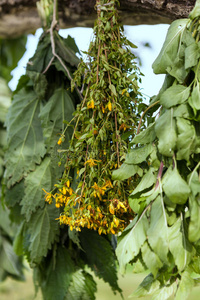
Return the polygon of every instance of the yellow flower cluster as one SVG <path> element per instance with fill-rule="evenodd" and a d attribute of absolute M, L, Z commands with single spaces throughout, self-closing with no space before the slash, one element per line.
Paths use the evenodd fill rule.
<path fill-rule="evenodd" d="M 64 185 L 61 190 L 60 188 L 56 194 L 49 193 L 44 190 L 46 194 L 45 199 L 50 205 L 55 198 L 55 204 L 57 208 L 64 206 L 64 212 L 60 215 L 59 220 L 61 225 L 64 224 L 69 226 L 70 230 L 74 229 L 81 232 L 81 228 L 85 227 L 89 229 L 98 230 L 98 234 L 108 234 L 110 233 L 115 234 L 124 229 L 128 225 L 129 218 L 132 213 L 128 203 L 124 203 L 118 199 L 108 199 L 107 196 L 109 195 L 108 190 L 113 188 L 113 185 L 110 180 L 105 181 L 105 182 L 101 187 L 95 182 L 92 187 L 93 191 L 91 194 L 89 202 L 86 202 L 84 197 L 77 194 L 70 186 L 70 182 L 68 179 Z"/>

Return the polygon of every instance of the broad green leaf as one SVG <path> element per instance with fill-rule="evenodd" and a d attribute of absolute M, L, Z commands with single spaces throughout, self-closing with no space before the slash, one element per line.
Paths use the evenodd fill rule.
<path fill-rule="evenodd" d="M 142 253 L 142 258 L 144 262 L 150 271 L 154 276 L 154 278 L 155 278 L 157 274 L 159 269 L 163 266 L 163 264 L 159 258 L 156 254 L 156 253 L 152 251 L 147 242 L 147 240 L 143 245 L 141 249 Z"/>
<path fill-rule="evenodd" d="M 186 87 L 182 85 L 174 85 L 169 88 L 161 95 L 160 102 L 164 107 L 169 108 L 185 102 L 188 98 L 190 94 L 190 87 Z"/>
<path fill-rule="evenodd" d="M 52 96 L 47 103 L 42 109 L 40 114 L 40 118 L 41 118 L 44 135 L 46 139 L 45 142 L 48 148 L 50 147 L 54 147 L 58 140 L 60 135 L 63 131 L 65 127 L 64 121 L 71 121 L 73 112 L 74 112 L 74 107 L 73 102 L 69 93 L 62 87 L 55 90 Z M 66 142 L 65 146 L 67 146 L 71 137 L 71 130 L 67 130 L 65 133 L 65 138 Z"/>
<path fill-rule="evenodd" d="M 185 229 L 182 222 L 180 216 L 175 223 L 170 227 L 169 228 L 169 247 L 170 251 L 172 254 L 176 265 L 180 273 L 181 272 L 182 272 L 190 262 L 193 255 L 192 247 L 190 243 L 188 242 Z"/>
<path fill-rule="evenodd" d="M 159 140 L 158 142 L 158 146 L 159 152 L 163 155 L 170 157 L 173 155 L 173 150 L 174 150 L 176 146 L 176 142 L 177 138 L 175 121 L 173 117 L 173 108 L 169 109 L 171 110 L 166 110 L 163 115 L 160 116 L 156 122 L 155 126 L 155 130 Z"/>
<path fill-rule="evenodd" d="M 177 118 L 178 137 L 177 140 L 177 160 L 181 160 L 184 159 L 189 162 L 191 154 L 195 152 L 197 138 L 196 136 L 196 132 L 194 126 L 190 123 L 192 122 L 183 118 Z"/>
<path fill-rule="evenodd" d="M 22 223 L 21 221 L 20 227 L 19 225 L 18 230 L 15 236 L 15 238 L 13 244 L 13 248 L 15 253 L 19 256 L 24 254 L 23 243 L 23 232 L 25 223 L 25 219 Z"/>
<path fill-rule="evenodd" d="M 195 170 L 191 172 L 188 177 L 188 184 L 191 190 L 192 194 L 195 197 L 199 192 L 200 194 L 200 179 L 198 174 L 197 171 L 195 171 Z"/>
<path fill-rule="evenodd" d="M 150 223 L 149 227 L 147 231 L 148 241 L 152 249 L 164 263 L 168 264 L 168 259 L 167 257 L 169 248 L 168 241 L 168 232 L 167 219 L 165 210 L 163 200 L 161 196 L 158 196 L 152 205 L 150 219 Z"/>
<path fill-rule="evenodd" d="M 157 280 L 155 280 L 152 274 L 148 274 L 150 275 L 146 276 L 142 282 L 134 292 L 134 293 L 129 296 L 130 298 L 135 297 L 143 297 L 147 295 L 151 295 L 155 293 L 160 287 L 160 282 Z"/>
<path fill-rule="evenodd" d="M 200 109 L 200 90 L 199 83 L 198 81 L 195 87 L 194 87 L 192 92 L 191 97 L 190 97 L 188 102 L 190 106 L 191 106 L 193 110 L 195 115 L 197 114 L 197 113 Z"/>
<path fill-rule="evenodd" d="M 193 197 L 192 196 L 189 198 L 190 214 L 190 219 L 188 231 L 188 237 L 191 242 L 197 242 L 200 238 L 200 208 L 199 201 Z M 200 187 L 200 182 L 199 184 L 199 189 Z"/>
<path fill-rule="evenodd" d="M 39 99 L 43 100 L 45 96 L 46 91 L 48 83 L 45 75 L 44 74 L 33 71 L 27 71 L 27 73 L 26 73 L 32 81 L 33 83 L 33 87 L 36 94 Z"/>
<path fill-rule="evenodd" d="M 30 257 L 32 261 L 36 263 L 40 263 L 42 259 L 42 257 L 46 256 L 48 251 L 51 247 L 51 244 L 54 242 L 59 231 L 58 222 L 59 221 L 55 220 L 59 216 L 59 212 L 54 205 L 46 205 L 44 208 L 39 210 L 33 214 L 32 215 L 30 220 L 28 224 L 28 230 L 30 234 L 29 240 L 30 246 L 29 244 Z"/>
<path fill-rule="evenodd" d="M 150 300 L 165 300 L 169 299 L 169 297 L 174 295 L 177 289 L 177 282 L 173 282 L 175 283 L 165 286 L 161 287 L 159 290 L 155 291 L 156 292 L 152 295 L 152 299 Z"/>
<path fill-rule="evenodd" d="M 169 67 L 167 67 L 166 71 L 172 76 L 177 79 L 178 82 L 182 84 L 186 78 L 189 72 L 189 70 L 186 70 L 184 66 L 184 61 L 185 57 L 179 58 L 181 57 L 177 57 L 177 59 L 175 60 L 173 65 Z M 185 50 L 185 47 L 184 48 Z"/>
<path fill-rule="evenodd" d="M 4 123 L 6 119 L 6 115 L 8 111 L 8 109 L 11 103 L 11 93 L 7 85 L 6 81 L 2 78 L 0 76 L 0 122 Z"/>
<path fill-rule="evenodd" d="M 5 203 L 10 209 L 10 207 L 14 207 L 18 202 L 19 204 L 21 200 L 24 196 L 24 180 L 22 180 L 18 183 L 17 183 L 9 189 L 6 189 L 5 198 Z"/>
<path fill-rule="evenodd" d="M 194 279 L 192 279 L 191 274 L 187 269 L 186 271 L 181 274 L 181 279 L 178 288 L 175 298 L 175 300 L 184 300 L 188 299 L 188 297 L 191 291 L 194 286 Z"/>
<path fill-rule="evenodd" d="M 91 275 L 79 269 L 74 273 L 73 273 L 69 288 L 66 295 L 65 300 L 89 300 L 87 299 L 95 300 L 95 295 L 94 295 L 97 290 L 96 284 L 93 279 Z"/>
<path fill-rule="evenodd" d="M 141 192 L 146 189 L 151 187 L 156 181 L 157 174 L 154 174 L 156 173 L 152 171 L 154 171 L 153 168 L 150 168 L 147 172 L 143 177 L 139 184 L 137 186 L 130 195 L 130 197 L 133 197 L 136 193 Z"/>
<path fill-rule="evenodd" d="M 15 276 L 21 276 L 22 274 L 20 269 L 21 266 L 20 261 L 18 256 L 14 253 L 13 248 L 10 242 L 9 242 L 4 238 L 3 237 L 2 245 L 1 256 L 1 260 L 0 264 L 3 268 L 5 270 L 9 273 Z"/>
<path fill-rule="evenodd" d="M 114 171 L 113 171 L 112 175 L 112 179 L 115 180 L 124 180 L 129 178 L 137 174 L 141 177 L 143 173 L 142 169 L 139 166 L 135 165 L 129 165 L 125 163 L 123 163 L 120 167 L 120 168 Z"/>
<path fill-rule="evenodd" d="M 198 43 L 194 42 L 194 43 L 188 46 L 185 50 L 185 69 L 188 69 L 196 65 L 197 65 L 199 57 L 200 57 L 200 43 Z"/>
<path fill-rule="evenodd" d="M 192 11 L 190 12 L 189 17 L 189 18 L 193 20 L 194 18 L 199 17 L 200 13 L 200 0 L 196 0 L 195 5 Z"/>
<path fill-rule="evenodd" d="M 143 144 L 141 145 L 153 142 L 153 140 L 154 140 L 156 136 L 154 126 L 155 128 L 155 123 L 153 123 L 149 125 L 146 129 L 142 131 L 137 135 L 136 135 L 130 143 L 130 145 L 135 144 Z"/>
<path fill-rule="evenodd" d="M 85 262 L 95 273 L 98 277 L 102 279 L 109 284 L 114 292 L 116 291 L 121 292 L 121 290 L 118 285 L 117 280 L 116 260 L 114 250 L 111 245 L 111 243 L 107 240 L 105 236 L 100 236 L 96 231 L 86 229 L 81 231 L 80 236 L 81 246 L 84 252 Z"/>
<path fill-rule="evenodd" d="M 188 21 L 188 19 L 178 19 L 180 20 L 175 20 L 171 25 L 168 31 L 165 41 L 161 50 L 158 56 L 154 62 L 152 66 L 153 70 L 155 74 L 166 73 L 167 66 L 168 67 L 173 66 L 175 60 L 179 54 L 180 49 L 181 45 L 181 41 L 183 33 L 187 25 Z"/>
<path fill-rule="evenodd" d="M 75 267 L 74 263 L 71 258 L 69 251 L 63 246 L 60 244 L 56 250 L 56 254 L 54 253 L 51 254 L 48 259 L 42 261 L 39 268 L 38 268 L 36 273 L 38 282 L 41 287 L 43 296 L 44 299 L 53 300 L 64 300 L 70 285 L 71 280 L 73 275 L 75 271 Z"/>
<path fill-rule="evenodd" d="M 173 168 L 169 168 L 165 174 L 163 180 L 163 189 L 167 196 L 173 203 L 180 204 L 184 204 L 188 199 L 190 193 L 190 189 L 186 181 L 182 178 L 177 169 L 177 168 L 171 169 Z"/>
<path fill-rule="evenodd" d="M 119 262 L 120 272 L 123 273 L 125 272 L 126 265 L 136 257 L 139 253 L 141 249 L 141 248 L 145 241 L 147 237 L 148 220 L 145 214 L 142 214 L 138 220 L 136 222 L 130 231 L 119 240 L 118 245 L 116 249 L 116 254 Z"/>
<path fill-rule="evenodd" d="M 29 221 L 32 213 L 36 211 L 36 209 L 40 207 L 40 208 L 44 207 L 45 200 L 44 199 L 44 193 L 42 189 L 45 189 L 46 191 L 50 191 L 53 185 L 52 178 L 51 162 L 51 158 L 50 157 L 46 157 L 39 166 L 37 166 L 34 172 L 30 172 L 28 175 L 25 179 L 25 190 L 24 192 L 25 194 L 20 204 L 22 205 L 22 212 L 25 216 L 27 221 Z"/>
<path fill-rule="evenodd" d="M 8 150 L 6 153 L 6 172 L 7 184 L 8 188 L 12 185 L 19 181 L 30 171 L 35 170 L 35 165 L 41 163 L 41 157 L 43 157 L 46 151 L 44 145 L 43 137 L 40 119 L 38 118 L 40 102 L 37 98 L 35 93 L 24 88 L 19 91 L 14 97 L 12 105 L 8 113 L 7 124 L 6 122 L 8 133 Z"/>
<path fill-rule="evenodd" d="M 148 156 L 153 150 L 153 146 L 152 144 L 148 144 L 142 147 L 137 147 L 130 150 L 127 154 L 125 159 L 125 163 L 128 164 L 138 164 L 144 162 Z"/>
<path fill-rule="evenodd" d="M 181 117 L 186 119 L 190 119 L 191 115 L 190 110 L 191 110 L 189 105 L 187 104 L 189 103 L 183 103 L 185 104 L 178 105 L 178 106 L 174 108 L 173 115 L 175 117 Z"/>
<path fill-rule="evenodd" d="M 49 63 L 53 56 L 51 47 L 50 34 L 45 34 L 41 36 L 35 53 L 33 57 L 30 59 L 28 64 L 27 65 L 27 71 L 34 71 L 40 73 L 42 73 L 47 67 Z"/>
<path fill-rule="evenodd" d="M 74 44 L 73 47 L 71 47 L 69 46 L 73 44 L 71 42 L 70 44 L 66 38 L 66 40 L 59 35 L 55 30 L 54 32 L 55 44 L 56 52 L 66 63 L 72 66 L 76 66 L 78 65 L 80 61 L 78 57 L 76 55 L 74 49 Z"/>

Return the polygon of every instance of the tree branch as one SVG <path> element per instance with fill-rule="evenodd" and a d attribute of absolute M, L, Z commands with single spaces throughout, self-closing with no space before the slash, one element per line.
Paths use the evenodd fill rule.
<path fill-rule="evenodd" d="M 196 0 L 120 0 L 120 10 L 122 23 L 126 25 L 153 24 L 166 23 L 170 23 L 175 19 L 187 17 L 189 13 L 192 9 Z M 41 26 L 40 18 L 37 13 L 36 4 L 36 0 L 0 0 L 0 37 L 9 38 L 19 36 L 23 34 L 32 32 Z M 59 20 L 61 28 L 80 27 L 93 27 L 96 16 L 96 11 L 94 10 L 95 0 L 60 0 L 58 8 L 59 12 Z"/>

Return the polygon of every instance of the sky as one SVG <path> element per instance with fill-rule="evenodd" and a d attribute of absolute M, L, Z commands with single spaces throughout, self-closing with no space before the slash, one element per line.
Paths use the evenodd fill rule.
<path fill-rule="evenodd" d="M 145 94 L 147 99 L 153 95 L 157 94 L 162 85 L 164 79 L 164 75 L 155 75 L 151 67 L 153 62 L 159 53 L 164 42 L 169 25 L 163 24 L 158 25 L 148 25 L 128 26 L 124 26 L 124 32 L 127 38 L 137 46 L 136 54 L 140 56 L 142 62 L 142 66 L 140 68 L 141 71 L 145 76 L 142 77 L 141 92 Z M 26 70 L 26 65 L 28 61 L 33 55 L 35 51 L 37 46 L 38 40 L 42 32 L 42 29 L 38 29 L 34 35 L 30 34 L 28 36 L 25 54 L 19 62 L 17 68 L 12 71 L 13 78 L 10 82 L 9 85 L 12 90 L 14 90 L 21 75 L 25 74 Z M 60 30 L 60 34 L 64 37 L 67 37 L 69 35 L 74 38 L 79 49 L 83 51 L 87 51 L 90 42 L 92 38 L 93 28 L 82 28 L 78 27 L 76 28 L 64 29 Z M 152 48 L 145 47 L 143 46 L 144 42 L 148 42 Z"/>

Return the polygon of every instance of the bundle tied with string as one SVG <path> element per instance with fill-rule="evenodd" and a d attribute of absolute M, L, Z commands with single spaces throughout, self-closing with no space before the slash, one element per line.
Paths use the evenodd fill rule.
<path fill-rule="evenodd" d="M 142 100 L 138 85 L 140 74 L 135 62 L 135 56 L 130 49 L 136 47 L 124 36 L 122 27 L 119 23 L 118 11 L 116 7 L 120 3 L 115 0 L 110 1 L 96 0 L 97 20 L 94 29 L 94 39 L 91 43 L 87 55 L 87 62 L 82 61 L 74 75 L 72 87 L 82 87 L 83 99 L 76 109 L 73 120 L 67 124 L 66 130 L 70 125 L 74 127 L 72 138 L 68 149 L 63 150 L 65 162 L 65 171 L 62 178 L 53 191 L 46 194 L 46 201 L 50 203 L 55 199 L 56 205 L 61 211 L 59 220 L 61 224 L 69 225 L 71 230 L 75 229 L 80 231 L 82 226 L 96 230 L 99 234 L 116 233 L 123 230 L 127 226 L 134 215 L 128 204 L 129 191 L 133 189 L 137 178 L 130 173 L 124 175 L 124 181 L 120 182 L 112 179 L 112 172 L 123 163 L 129 144 L 130 136 L 134 135 L 137 127 L 139 118 L 138 107 Z M 57 144 L 61 145 L 65 137 L 64 131 Z"/>

